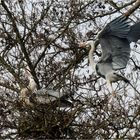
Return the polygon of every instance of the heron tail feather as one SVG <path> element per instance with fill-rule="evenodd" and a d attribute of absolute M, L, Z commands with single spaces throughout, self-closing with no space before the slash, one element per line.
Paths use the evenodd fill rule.
<path fill-rule="evenodd" d="M 122 80 L 126 83 L 130 83 L 130 81 L 126 78 L 123 76 L 120 75 L 116 73 L 114 74 L 119 78 L 117 79 Z"/>

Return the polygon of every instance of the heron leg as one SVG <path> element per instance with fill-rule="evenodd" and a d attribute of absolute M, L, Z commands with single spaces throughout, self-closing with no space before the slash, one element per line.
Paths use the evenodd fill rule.
<path fill-rule="evenodd" d="M 107 84 L 109 91 L 112 95 L 112 96 L 116 96 L 116 94 L 112 86 L 112 82 L 109 80 L 107 80 Z"/>
<path fill-rule="evenodd" d="M 109 80 L 107 80 L 107 84 L 110 94 L 111 92 L 111 96 L 109 96 L 109 98 L 108 102 L 112 102 L 112 100 L 115 96 L 116 98 L 116 94 L 112 86 L 112 82 Z"/>

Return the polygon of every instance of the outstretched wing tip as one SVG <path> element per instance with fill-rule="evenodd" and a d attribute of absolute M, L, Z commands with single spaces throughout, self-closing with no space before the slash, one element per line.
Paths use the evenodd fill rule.
<path fill-rule="evenodd" d="M 126 38 L 128 34 L 128 33 L 130 30 L 130 24 L 129 24 L 130 22 L 128 21 L 126 16 L 124 15 L 122 15 L 113 20 L 105 26 L 105 27 L 100 34 L 99 38 L 100 36 L 100 38 L 108 36 L 114 36 L 122 38 Z"/>

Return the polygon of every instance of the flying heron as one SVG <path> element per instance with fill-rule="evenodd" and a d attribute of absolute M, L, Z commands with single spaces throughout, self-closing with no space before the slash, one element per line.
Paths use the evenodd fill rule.
<path fill-rule="evenodd" d="M 113 89 L 112 84 L 114 82 L 118 82 L 116 81 L 122 80 L 126 82 L 129 82 L 126 78 L 117 73 L 116 71 L 119 70 L 126 68 L 126 66 L 130 56 L 130 43 L 133 42 L 137 42 L 140 37 L 140 22 L 137 23 L 131 26 L 129 23 L 131 22 L 129 21 L 128 21 L 126 16 L 122 15 L 121 15 L 109 23 L 99 32 L 94 40 L 90 40 L 86 42 L 82 42 L 80 43 L 80 47 L 91 47 L 90 51 L 89 52 L 89 60 L 90 64 L 94 70 L 95 70 L 98 75 L 106 79 L 106 80 L 108 87 L 109 90 L 112 94 L 114 96 L 116 95 Z M 96 65 L 93 59 L 93 54 L 99 43 L 101 45 L 102 53 L 101 58 L 97 64 Z"/>

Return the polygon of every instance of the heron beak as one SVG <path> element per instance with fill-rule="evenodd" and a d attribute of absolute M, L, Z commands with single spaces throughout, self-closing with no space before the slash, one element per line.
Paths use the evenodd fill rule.
<path fill-rule="evenodd" d="M 81 48 L 85 48 L 86 47 L 86 43 L 84 42 L 80 42 L 79 47 Z"/>

